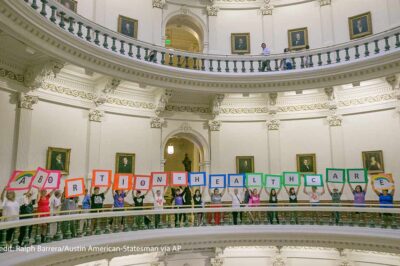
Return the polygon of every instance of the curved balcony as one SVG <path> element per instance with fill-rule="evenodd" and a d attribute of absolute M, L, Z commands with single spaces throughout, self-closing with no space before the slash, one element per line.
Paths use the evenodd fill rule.
<path fill-rule="evenodd" d="M 0 256 L 1 261 L 7 264 L 35 264 L 45 265 L 55 263 L 81 263 L 89 260 L 120 256 L 127 252 L 123 247 L 131 246 L 160 248 L 167 245 L 179 246 L 183 250 L 191 250 L 213 246 L 308 246 L 366 250 L 399 253 L 400 239 L 398 228 L 400 216 L 400 206 L 396 205 L 392 208 L 379 208 L 376 204 L 357 208 L 344 204 L 338 205 L 321 204 L 317 207 L 299 203 L 295 206 L 284 204 L 269 206 L 233 208 L 224 206 L 217 208 L 195 208 L 175 209 L 166 206 L 163 210 L 124 208 L 126 210 L 117 212 L 110 209 L 104 209 L 97 213 L 81 213 L 82 210 L 63 212 L 56 216 L 40 218 L 21 219 L 17 221 L 0 222 L 0 249 L 4 252 Z M 13 237 L 9 243 L 5 242 L 8 229 L 14 229 Z M 134 254 L 147 252 L 139 248 L 128 252 Z M 72 249 L 76 248 L 73 260 L 70 251 L 66 250 L 66 246 Z M 177 222 L 180 214 L 186 214 L 188 218 Z M 236 226 L 232 212 L 239 212 Z M 261 216 L 256 219 L 257 213 Z"/>
<path fill-rule="evenodd" d="M 338 45 L 288 54 L 276 54 L 268 56 L 253 55 L 249 56 L 201 54 L 175 51 L 129 38 L 96 24 L 69 10 L 53 0 L 4 0 L 1 4 L 1 12 L 0 21 L 13 36 L 31 45 L 36 49 L 58 59 L 125 80 L 155 86 L 214 92 L 262 92 L 295 90 L 327 87 L 391 75 L 400 72 L 400 26 L 366 38 Z M 293 70 L 285 70 L 280 67 L 283 59 L 292 63 Z M 265 72 L 262 71 L 265 64 Z"/>

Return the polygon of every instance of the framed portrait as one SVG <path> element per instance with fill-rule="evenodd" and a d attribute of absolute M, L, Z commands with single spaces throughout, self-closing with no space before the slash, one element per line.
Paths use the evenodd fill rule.
<path fill-rule="evenodd" d="M 254 168 L 255 170 L 254 163 L 254 156 L 236 156 L 236 172 L 239 174 L 250 173 L 254 173 Z"/>
<path fill-rule="evenodd" d="M 372 28 L 372 23 L 371 12 L 368 12 L 354 16 L 348 18 L 350 39 L 352 39 L 351 40 L 367 36 L 372 34 L 373 33 Z"/>
<path fill-rule="evenodd" d="M 292 29 L 288 30 L 288 46 L 289 50 L 296 50 L 305 49 L 308 44 L 308 31 L 307 27 L 302 27 L 304 28 L 300 28 Z"/>
<path fill-rule="evenodd" d="M 68 175 L 69 173 L 70 159 L 71 149 L 52 147 L 48 147 L 47 153 L 46 168 L 48 170 L 59 170 L 64 175 Z"/>
<path fill-rule="evenodd" d="M 231 48 L 232 54 L 249 54 L 250 52 L 250 33 L 232 33 L 231 36 Z"/>
<path fill-rule="evenodd" d="M 308 174 L 315 174 L 316 172 L 317 167 L 316 166 L 316 155 L 314 154 L 298 154 L 296 155 L 297 167 L 297 172 Z"/>
<path fill-rule="evenodd" d="M 134 174 L 135 172 L 135 154 L 133 153 L 116 153 L 115 164 L 115 173 L 125 173 Z"/>
<path fill-rule="evenodd" d="M 58 0 L 56 1 L 62 4 L 62 5 L 71 10 L 75 12 L 77 12 L 77 1 L 75 0 Z"/>
<path fill-rule="evenodd" d="M 376 151 L 363 151 L 362 153 L 363 167 L 369 171 L 367 172 L 372 174 L 375 173 L 383 173 L 384 171 L 384 165 L 383 152 L 382 150 L 378 150 Z"/>
<path fill-rule="evenodd" d="M 138 27 L 138 20 L 127 17 L 120 15 L 119 14 L 118 21 L 118 32 L 129 37 L 137 39 Z"/>

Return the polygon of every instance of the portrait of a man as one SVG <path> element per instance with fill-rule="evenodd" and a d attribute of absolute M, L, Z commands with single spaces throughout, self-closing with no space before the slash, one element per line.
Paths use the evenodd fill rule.
<path fill-rule="evenodd" d="M 115 173 L 129 173 L 134 174 L 135 156 L 135 154 L 127 153 L 117 153 L 116 156 L 116 166 Z"/>
<path fill-rule="evenodd" d="M 294 29 L 288 30 L 288 40 L 289 50 L 295 50 L 304 49 L 308 44 L 308 32 L 307 28 L 297 28 L 299 29 Z"/>
<path fill-rule="evenodd" d="M 236 159 L 236 171 L 238 174 L 241 173 L 253 173 L 254 171 L 254 156 L 237 156 Z"/>
<path fill-rule="evenodd" d="M 49 170 L 60 170 L 62 174 L 66 175 L 70 174 L 69 173 L 70 155 L 71 149 L 59 148 L 53 147 L 49 147 L 47 153 L 47 157 L 46 168 Z"/>
<path fill-rule="evenodd" d="M 297 165 L 297 171 L 303 173 L 316 173 L 316 158 L 315 154 L 298 154 L 296 155 Z"/>
<path fill-rule="evenodd" d="M 77 1 L 73 0 L 58 0 L 58 2 L 59 2 L 67 8 L 75 12 L 77 12 Z"/>
<path fill-rule="evenodd" d="M 122 33 L 122 34 L 132 38 L 137 38 L 138 22 L 137 20 L 123 16 L 120 15 L 118 18 L 118 32 Z"/>
<path fill-rule="evenodd" d="M 379 151 L 366 151 L 362 152 L 363 163 L 363 167 L 368 170 L 368 173 L 383 173 L 384 171 L 383 151 L 381 150 L 377 150 Z"/>
<path fill-rule="evenodd" d="M 231 45 L 232 53 L 235 54 L 243 54 L 250 53 L 250 33 L 232 33 L 231 36 Z"/>
<path fill-rule="evenodd" d="M 372 34 L 372 29 L 371 14 L 372 13 L 369 12 L 358 15 L 349 18 L 349 27 L 350 39 L 356 39 L 358 38 L 367 36 Z"/>

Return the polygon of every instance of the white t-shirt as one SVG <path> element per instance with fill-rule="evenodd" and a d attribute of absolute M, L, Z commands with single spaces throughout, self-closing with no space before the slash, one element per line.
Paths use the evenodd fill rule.
<path fill-rule="evenodd" d="M 309 199 L 310 203 L 319 203 L 320 201 L 320 199 L 321 193 L 317 192 L 313 193 L 315 192 L 310 192 L 309 195 Z"/>
<path fill-rule="evenodd" d="M 231 193 L 230 194 L 230 195 L 232 199 L 232 206 L 233 208 L 237 208 L 240 207 L 241 201 L 243 200 L 242 197 L 241 193 L 239 191 L 238 194 L 236 194 L 233 192 Z"/>
<path fill-rule="evenodd" d="M 265 49 L 264 47 L 262 54 L 265 56 L 269 56 L 270 54 L 270 49 L 266 47 Z"/>
<path fill-rule="evenodd" d="M 164 199 L 163 195 L 157 196 L 156 194 L 154 197 L 154 209 L 163 209 L 163 204 L 165 203 L 165 199 Z"/>
<path fill-rule="evenodd" d="M 60 210 L 61 204 L 61 198 L 54 197 L 51 201 L 51 213 L 54 213 Z"/>
<path fill-rule="evenodd" d="M 5 199 L 3 203 L 3 209 L 2 214 L 4 217 L 13 216 L 18 216 L 16 217 L 5 218 L 4 221 L 15 221 L 19 220 L 19 216 L 18 218 L 20 208 L 19 204 L 17 200 L 11 201 Z"/>

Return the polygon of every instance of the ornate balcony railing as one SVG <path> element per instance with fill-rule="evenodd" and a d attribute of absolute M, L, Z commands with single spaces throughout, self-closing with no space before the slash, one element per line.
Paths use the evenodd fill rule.
<path fill-rule="evenodd" d="M 400 47 L 400 27 L 395 28 L 361 39 L 337 45 L 322 48 L 284 54 L 274 54 L 269 56 L 253 55 L 249 56 L 239 55 L 221 55 L 194 53 L 172 50 L 130 38 L 101 26 L 75 13 L 53 0 L 16 0 L 24 1 L 38 14 L 58 28 L 89 44 L 132 60 L 142 61 L 154 64 L 208 73 L 245 74 L 264 71 L 264 65 L 266 74 L 282 71 L 290 71 L 309 68 L 314 69 L 349 62 L 353 62 L 393 52 Z M 282 67 L 282 61 L 290 62 L 292 70 L 286 70 Z"/>
<path fill-rule="evenodd" d="M 133 231 L 154 229 L 203 226 L 236 226 L 254 224 L 267 225 L 291 225 L 300 226 L 304 225 L 327 226 L 356 226 L 361 227 L 398 229 L 400 218 L 400 206 L 396 205 L 389 208 L 383 208 L 376 205 L 366 205 L 362 207 L 355 207 L 351 204 L 321 204 L 317 207 L 299 203 L 295 205 L 293 204 L 261 205 L 257 207 L 249 207 L 233 208 L 228 205 L 212 205 L 202 208 L 177 208 L 173 206 L 166 206 L 160 210 L 155 210 L 149 207 L 139 210 L 134 208 L 108 209 L 93 210 L 88 214 L 85 210 L 63 211 L 54 216 L 35 218 L 40 214 L 21 215 L 17 221 L 0 222 L 0 251 L 4 252 L 22 246 L 37 245 L 43 243 L 87 236 Z M 2 220 L 9 218 L 14 217 L 1 217 Z"/>

